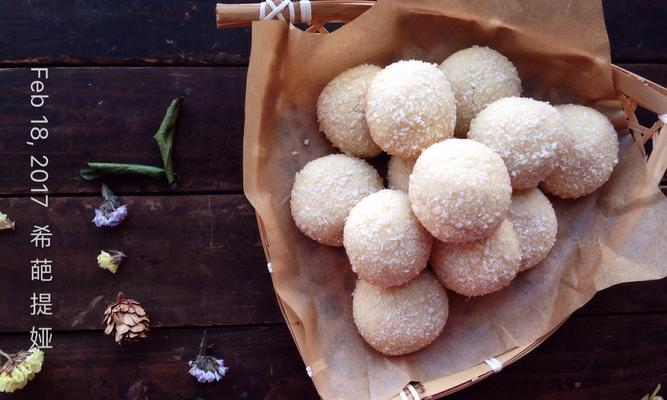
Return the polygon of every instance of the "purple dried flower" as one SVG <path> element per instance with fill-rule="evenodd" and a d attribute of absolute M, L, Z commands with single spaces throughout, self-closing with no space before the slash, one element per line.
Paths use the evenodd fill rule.
<path fill-rule="evenodd" d="M 123 205 L 116 209 L 106 213 L 100 209 L 95 209 L 95 216 L 92 222 L 98 227 L 113 227 L 117 226 L 126 218 L 128 210 L 126 205 Z"/>
<path fill-rule="evenodd" d="M 95 211 L 95 216 L 92 221 L 97 227 L 113 227 L 117 226 L 127 217 L 128 209 L 126 205 L 121 204 L 117 196 L 103 183 L 102 190 L 102 195 L 105 200 Z"/>
<path fill-rule="evenodd" d="M 206 355 L 207 346 L 206 345 L 206 333 L 205 331 L 200 346 L 200 350 L 195 360 L 187 362 L 191 368 L 188 371 L 191 376 L 196 377 L 199 383 L 207 383 L 219 381 L 225 375 L 229 368 L 224 366 L 224 360 L 216 358 L 212 356 Z"/>
<path fill-rule="evenodd" d="M 228 370 L 228 368 L 224 366 L 224 360 L 218 359 L 211 356 L 206 356 L 198 355 L 195 360 L 188 363 L 191 368 L 189 370 L 189 374 L 197 379 L 201 383 L 208 383 L 218 381 L 224 376 Z"/>

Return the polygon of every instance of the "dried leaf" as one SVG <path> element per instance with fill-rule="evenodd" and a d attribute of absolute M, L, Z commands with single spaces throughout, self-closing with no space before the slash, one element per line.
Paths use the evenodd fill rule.
<path fill-rule="evenodd" d="M 124 175 L 141 176 L 160 180 L 166 178 L 165 171 L 163 168 L 140 164 L 115 163 L 97 162 L 87 162 L 80 170 L 80 174 L 83 179 L 88 180 L 92 180 L 107 176 L 120 175 Z"/>
<path fill-rule="evenodd" d="M 178 97 L 172 101 L 166 112 L 161 124 L 154 138 L 159 148 L 162 157 L 165 173 L 167 180 L 173 189 L 177 187 L 177 178 L 173 168 L 173 147 L 176 130 L 176 124 L 184 98 Z"/>

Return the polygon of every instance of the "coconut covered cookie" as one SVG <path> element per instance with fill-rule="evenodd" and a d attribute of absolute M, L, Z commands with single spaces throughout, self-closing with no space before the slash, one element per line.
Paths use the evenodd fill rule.
<path fill-rule="evenodd" d="M 389 160 L 387 174 L 388 184 L 390 188 L 397 189 L 406 192 L 408 191 L 409 177 L 415 164 L 415 160 L 404 160 L 396 156 L 391 156 Z"/>
<path fill-rule="evenodd" d="M 604 184 L 609 178 L 618 160 L 618 139 L 615 129 L 606 116 L 594 109 L 579 105 L 563 105 L 557 107 L 565 126 L 561 148 L 558 153 L 557 166 L 551 175 L 547 177 L 541 186 L 545 191 L 563 198 L 577 198 L 591 193 Z"/>
<path fill-rule="evenodd" d="M 407 194 L 401 191 L 386 189 L 367 196 L 354 206 L 350 212 L 344 227 L 344 246 L 353 270 L 362 279 L 376 286 L 385 287 L 401 285 L 418 275 L 426 266 L 430 255 L 433 238 L 421 225 L 411 210 Z"/>
<path fill-rule="evenodd" d="M 557 232 L 557 221 L 554 209 L 547 197 L 537 188 L 513 192 L 508 217 L 518 237 L 522 255 L 519 271 L 523 271 L 536 265 L 546 257 L 555 244 Z"/>
<path fill-rule="evenodd" d="M 376 143 L 387 153 L 406 159 L 414 159 L 428 146 L 451 137 L 456 123 L 456 102 L 448 80 L 437 65 L 415 60 L 397 62 L 388 66 L 378 73 L 371 83 L 367 93 L 366 118 L 371 136 Z"/>
<path fill-rule="evenodd" d="M 317 104 L 317 115 L 320 129 L 335 147 L 339 148 L 344 153 L 364 158 L 374 157 L 381 153 L 381 149 L 371 138 L 365 118 L 366 100 L 366 93 L 371 81 L 380 70 L 378 66 L 365 64 L 347 70 L 335 77 L 332 81 L 328 83 L 319 96 Z"/>
<path fill-rule="evenodd" d="M 449 80 L 457 102 L 457 110 L 455 136 L 460 137 L 465 137 L 467 133 L 472 119 L 487 105 L 501 98 L 521 95 L 521 82 L 516 68 L 507 58 L 498 52 L 488 47 L 473 46 L 456 52 L 447 58 L 440 66 Z"/>
<path fill-rule="evenodd" d="M 409 183 L 409 197 L 413 211 L 419 220 L 430 233 L 441 241 L 452 242 L 463 242 L 481 239 L 496 229 L 505 218 L 510 202 L 512 190 L 508 173 L 500 156 L 481 143 L 465 139 L 451 139 L 436 144 L 425 150 L 416 162 Z"/>
<path fill-rule="evenodd" d="M 368 344 L 376 350 L 386 355 L 395 356 L 411 353 L 425 347 L 436 339 L 444 328 L 449 313 L 447 293 L 430 271 L 425 270 L 418 276 L 404 285 L 395 287 L 385 288 L 374 286 L 362 280 L 358 280 L 353 295 L 353 315 L 355 324 L 359 332 Z"/>
<path fill-rule="evenodd" d="M 518 190 L 535 187 L 543 180 L 552 173 L 557 163 L 556 152 L 564 130 L 563 122 L 557 110 L 547 103 L 527 98 L 513 97 L 507 97 L 491 103 L 478 114 L 471 123 L 468 138 L 485 144 L 499 154 L 503 160 L 509 172 L 513 189 Z"/>
<path fill-rule="evenodd" d="M 518 272 L 521 259 L 521 250 L 518 238 L 510 222 L 505 220 L 496 230 L 487 237 L 476 241 L 461 243 L 447 243 L 435 241 L 431 261 L 432 267 L 440 282 L 447 288 L 465 296 L 480 296 L 497 291 L 508 285 L 515 277 Z"/>
<path fill-rule="evenodd" d="M 382 189 L 383 185 L 382 179 L 374 168 L 361 159 L 341 154 L 333 154 L 316 159 L 306 164 L 303 169 L 296 174 L 290 200 L 292 216 L 298 228 L 309 237 L 323 244 L 334 246 L 342 246 L 344 224 L 351 208 L 368 195 Z"/>

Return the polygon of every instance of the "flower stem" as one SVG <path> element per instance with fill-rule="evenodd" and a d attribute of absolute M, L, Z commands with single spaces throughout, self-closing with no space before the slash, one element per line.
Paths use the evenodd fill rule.
<path fill-rule="evenodd" d="M 200 345 L 199 355 L 204 355 L 206 351 L 207 339 L 207 332 L 205 329 L 204 331 Z"/>
<path fill-rule="evenodd" d="M 2 363 L 0 363 L 0 371 L 4 371 L 4 369 L 8 366 L 6 365 L 11 365 L 11 364 L 13 360 L 12 356 L 0 350 L 0 356 L 4 357 L 8 360 L 6 362 Z"/>
<path fill-rule="evenodd" d="M 0 356 L 2 356 L 6 358 L 7 360 L 11 361 L 12 359 L 12 357 L 8 354 L 4 352 L 1 349 L 0 352 Z"/>

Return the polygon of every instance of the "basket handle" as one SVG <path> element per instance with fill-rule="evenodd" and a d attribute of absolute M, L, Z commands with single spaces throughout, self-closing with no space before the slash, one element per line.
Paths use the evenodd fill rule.
<path fill-rule="evenodd" d="M 349 1 L 337 0 L 304 0 L 292 2 L 291 0 L 268 0 L 262 3 L 226 4 L 216 3 L 216 24 L 218 29 L 248 26 L 254 21 L 269 19 L 276 19 L 289 21 L 293 23 L 305 23 L 311 26 L 308 31 L 319 30 L 324 23 L 335 22 L 346 23 L 353 20 L 374 5 L 376 1 L 366 0 Z"/>
<path fill-rule="evenodd" d="M 612 65 L 612 76 L 615 87 L 619 94 L 626 116 L 629 128 L 639 148 L 647 159 L 647 168 L 652 177 L 655 184 L 659 185 L 667 169 L 667 131 L 664 127 L 667 123 L 667 89 L 659 85 L 615 65 Z M 635 112 L 638 105 L 658 115 L 657 120 L 649 127 L 642 126 L 636 117 Z M 653 147 L 651 154 L 647 156 L 643 145 L 651 139 Z"/>

